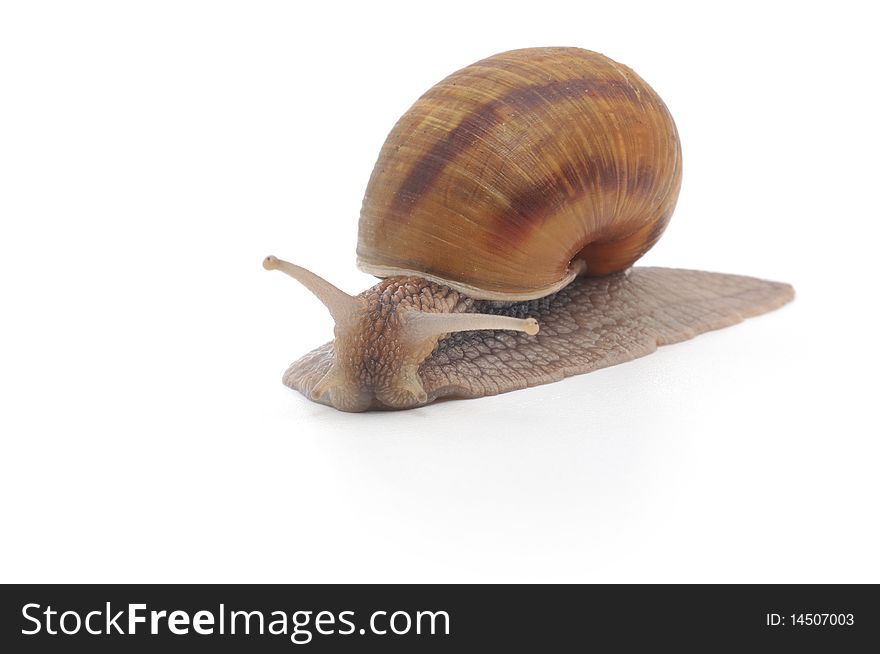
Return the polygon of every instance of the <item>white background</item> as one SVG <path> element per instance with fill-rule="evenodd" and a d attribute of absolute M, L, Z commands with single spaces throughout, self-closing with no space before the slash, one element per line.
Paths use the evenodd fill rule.
<path fill-rule="evenodd" d="M 442 2 L 384 5 L 281 2 L 9 2 L 0 9 L 0 295 L 1 580 L 102 582 L 577 581 L 879 582 L 877 383 L 878 116 L 876 23 L 858 3 L 737 3 L 724 9 L 705 3 L 540 2 Z M 480 400 L 447 402 L 408 412 L 347 415 L 306 401 L 279 383 L 288 363 L 331 337 L 331 320 L 319 303 L 293 281 L 260 267 L 269 252 L 300 262 L 354 293 L 374 283 L 355 269 L 356 224 L 364 188 L 386 132 L 419 95 L 449 72 L 502 50 L 541 45 L 571 45 L 597 50 L 636 69 L 665 99 L 681 130 L 686 171 L 678 209 L 664 237 L 642 263 L 741 273 L 792 282 L 799 297 L 778 312 L 668 348 L 641 360 L 540 388 Z"/>

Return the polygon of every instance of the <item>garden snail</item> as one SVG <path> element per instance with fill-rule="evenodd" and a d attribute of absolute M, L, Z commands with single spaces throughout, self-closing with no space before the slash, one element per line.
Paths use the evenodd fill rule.
<path fill-rule="evenodd" d="M 681 184 L 681 151 L 675 123 L 659 96 L 636 73 L 600 54 L 576 48 L 533 48 L 500 53 L 457 71 L 430 89 L 399 119 L 382 148 L 366 190 L 359 223 L 358 267 L 384 280 L 357 296 L 350 296 L 308 270 L 269 256 L 263 267 L 281 270 L 300 281 L 326 305 L 335 321 L 335 340 L 305 355 L 285 372 L 284 383 L 314 400 L 347 411 L 420 406 L 442 396 L 479 397 L 537 385 L 639 357 L 655 349 L 781 306 L 794 296 L 790 285 L 733 275 L 671 269 L 630 267 L 659 239 L 673 211 Z"/>

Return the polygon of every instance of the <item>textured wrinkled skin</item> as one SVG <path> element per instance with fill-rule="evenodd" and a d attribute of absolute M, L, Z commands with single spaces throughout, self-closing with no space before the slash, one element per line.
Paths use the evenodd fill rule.
<path fill-rule="evenodd" d="M 418 340 L 408 338 L 402 322 L 408 313 L 467 313 L 474 301 L 447 287 L 416 277 L 393 277 L 383 281 L 359 295 L 364 307 L 355 326 L 335 329 L 334 351 L 338 358 L 336 371 L 327 385 L 327 394 L 323 399 L 341 410 L 358 411 L 368 408 L 371 403 L 394 408 L 405 408 L 425 401 L 417 370 L 420 365 L 436 346 L 440 335 Z"/>
<path fill-rule="evenodd" d="M 686 340 L 704 332 L 725 327 L 782 306 L 794 297 L 793 288 L 787 284 L 736 275 L 663 268 L 634 268 L 622 273 L 599 278 L 580 277 L 558 293 L 541 299 L 499 306 L 495 303 L 463 298 L 455 305 L 476 312 L 537 318 L 541 331 L 536 337 L 508 331 L 477 331 L 452 334 L 440 339 L 430 356 L 419 366 L 418 373 L 427 394 L 427 403 L 442 397 L 474 398 L 536 386 L 638 358 L 655 351 L 657 347 Z M 288 367 L 282 382 L 310 398 L 312 388 L 328 372 L 334 353 L 332 342 L 312 351 Z M 376 400 L 370 408 L 388 408 Z"/>

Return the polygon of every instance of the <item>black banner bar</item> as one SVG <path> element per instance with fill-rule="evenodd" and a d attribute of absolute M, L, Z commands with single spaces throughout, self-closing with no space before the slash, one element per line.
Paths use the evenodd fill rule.
<path fill-rule="evenodd" d="M 852 651 L 851 647 L 880 644 L 880 598 L 874 585 L 365 585 L 10 585 L 2 587 L 0 652 L 87 651 L 91 652 L 158 651 L 314 652 L 359 651 L 408 652 L 472 651 L 578 651 L 599 646 L 621 652 L 649 644 L 714 651 L 718 646 L 763 645 L 787 652 L 789 648 Z"/>

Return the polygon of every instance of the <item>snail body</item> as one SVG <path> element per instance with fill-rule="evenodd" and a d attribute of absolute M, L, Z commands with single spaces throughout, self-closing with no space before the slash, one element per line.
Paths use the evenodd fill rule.
<path fill-rule="evenodd" d="M 575 48 L 534 48 L 501 53 L 455 72 L 425 93 L 395 125 L 382 148 L 366 189 L 359 225 L 357 261 L 361 270 L 386 279 L 358 296 L 350 296 L 305 269 L 269 256 L 263 266 L 288 272 L 324 301 L 336 322 L 335 341 L 308 354 L 288 368 L 283 381 L 310 398 L 347 411 L 418 406 L 443 396 L 477 397 L 552 381 L 647 354 L 660 344 L 681 340 L 779 306 L 792 297 L 791 286 L 744 277 L 664 269 L 630 268 L 657 241 L 672 215 L 681 185 L 681 149 L 674 121 L 660 97 L 631 70 L 599 54 Z"/>

